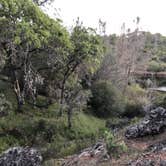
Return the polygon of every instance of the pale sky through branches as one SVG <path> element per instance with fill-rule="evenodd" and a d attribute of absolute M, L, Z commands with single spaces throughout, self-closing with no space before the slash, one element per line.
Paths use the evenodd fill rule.
<path fill-rule="evenodd" d="M 166 15 L 166 0 L 57 0 L 52 4 L 56 9 L 60 9 L 59 11 L 61 18 L 63 21 L 65 26 L 69 27 L 73 24 L 78 16 L 85 26 L 88 26 L 94 28 L 98 28 L 98 20 L 101 18 L 102 21 L 106 21 L 106 26 L 107 34 L 114 33 L 120 33 L 121 26 L 124 21 L 126 24 L 126 28 L 132 28 L 133 24 L 133 19 L 135 19 L 138 15 L 141 19 L 140 24 L 141 30 L 149 31 L 153 33 L 160 33 L 166 35 L 166 23 L 165 19 Z"/>

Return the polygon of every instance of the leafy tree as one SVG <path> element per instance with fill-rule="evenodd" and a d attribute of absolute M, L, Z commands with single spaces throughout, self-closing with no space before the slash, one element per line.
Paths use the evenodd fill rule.
<path fill-rule="evenodd" d="M 60 102 L 61 106 L 60 115 L 62 114 L 63 106 L 65 105 L 67 106 L 68 118 L 68 123 L 69 129 L 71 126 L 71 119 L 73 110 L 76 108 L 85 106 L 88 98 L 89 96 L 89 91 L 84 89 L 82 82 L 83 79 L 88 75 L 92 76 L 93 75 L 95 70 L 99 67 L 100 62 L 102 58 L 103 51 L 103 47 L 100 39 L 92 29 L 87 29 L 77 22 L 76 26 L 74 27 L 72 32 L 71 35 L 71 40 L 73 47 L 72 51 L 70 53 L 66 58 L 64 69 L 63 67 L 61 71 L 62 76 L 62 80 L 60 81 L 59 79 L 60 85 Z"/>
<path fill-rule="evenodd" d="M 25 97 L 32 98 L 34 102 L 37 91 L 37 86 L 43 82 L 43 79 L 38 71 L 38 67 L 34 65 L 34 57 L 40 57 L 41 53 L 47 55 L 46 62 L 50 61 L 48 60 L 50 55 L 51 57 L 52 53 L 55 57 L 59 53 L 59 49 L 63 53 L 62 48 L 66 49 L 69 42 L 69 36 L 67 32 L 58 22 L 51 19 L 40 10 L 32 1 L 28 0 L 27 1 L 21 0 L 1 0 L 0 16 L 0 22 L 1 28 L 0 33 L 1 37 L 0 41 L 1 51 L 1 58 L 6 57 L 6 63 L 4 69 L 7 73 L 7 75 L 11 78 L 17 98 L 18 102 L 18 108 L 22 105 Z M 47 62 L 46 65 L 48 67 Z"/>
<path fill-rule="evenodd" d="M 60 24 L 59 20 L 57 21 L 50 18 L 45 14 L 42 11 L 36 4 L 36 3 L 45 1 L 35 1 L 35 3 L 30 0 L 25 1 L 23 0 L 0 0 L 0 23 L 1 27 L 0 32 L 1 37 L 0 42 L 0 58 L 4 60 L 0 62 L 4 64 L 3 71 L 1 72 L 9 77 L 16 95 L 18 104 L 18 109 L 20 109 L 22 104 L 27 101 L 32 99 L 34 106 L 36 99 L 38 93 L 44 93 L 50 98 L 54 98 L 60 102 L 61 106 L 67 105 L 68 111 L 69 126 L 71 126 L 71 113 L 74 105 L 77 105 L 79 96 L 84 96 L 82 92 L 84 91 L 82 87 L 81 81 L 87 74 L 92 75 L 99 66 L 100 64 L 103 52 L 103 47 L 100 38 L 93 29 L 83 27 L 78 20 L 70 35 L 65 28 Z M 60 109 L 60 114 L 62 114 L 62 109 Z"/>

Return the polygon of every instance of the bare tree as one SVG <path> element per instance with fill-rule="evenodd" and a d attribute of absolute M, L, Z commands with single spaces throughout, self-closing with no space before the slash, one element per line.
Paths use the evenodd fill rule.
<path fill-rule="evenodd" d="M 128 28 L 126 31 L 126 27 L 125 23 L 122 24 L 121 31 L 121 35 L 119 36 L 111 35 L 107 37 L 105 35 L 104 39 L 104 43 L 107 49 L 106 52 L 105 57 L 100 68 L 95 76 L 99 79 L 107 80 L 111 80 L 115 85 L 124 90 L 125 90 L 125 88 L 128 84 L 133 78 L 133 74 L 132 76 L 133 71 L 137 70 L 137 68 L 145 63 L 146 63 L 144 56 L 143 50 L 145 46 L 145 43 L 146 37 L 145 33 L 139 30 L 139 23 L 140 19 L 138 16 L 134 22 L 135 24 L 135 29 L 136 30 L 132 31 Z"/>
<path fill-rule="evenodd" d="M 101 35 L 105 36 L 106 32 L 106 22 L 105 22 L 100 19 L 99 20 L 99 31 L 100 35 Z"/>
<path fill-rule="evenodd" d="M 120 77 L 116 80 L 118 81 L 117 83 L 125 89 L 125 88 L 128 84 L 132 78 L 132 74 L 137 68 L 141 61 L 141 59 L 143 56 L 142 50 L 144 49 L 145 43 L 145 36 L 144 32 L 139 31 L 138 22 L 139 24 L 139 17 L 137 17 L 136 25 L 136 29 L 132 32 L 131 33 L 128 29 L 127 33 L 122 33 L 118 40 L 117 39 L 116 48 L 117 66 L 117 72 L 120 73 L 116 75 Z"/>

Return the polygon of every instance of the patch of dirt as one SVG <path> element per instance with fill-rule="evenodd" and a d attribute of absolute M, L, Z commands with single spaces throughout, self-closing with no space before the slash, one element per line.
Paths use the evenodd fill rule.
<path fill-rule="evenodd" d="M 145 166 L 145 162 L 149 163 L 150 166 L 150 164 L 153 166 L 160 166 L 160 165 L 162 161 L 166 161 L 166 151 L 152 152 L 151 151 L 149 152 L 146 151 L 149 146 L 156 144 L 165 140 L 166 140 L 166 130 L 165 132 L 154 136 L 151 136 L 140 138 L 129 140 L 125 139 L 125 142 L 128 148 L 128 152 L 121 155 L 119 159 L 115 158 L 111 160 L 111 164 L 109 165 L 104 165 L 107 166 Z M 166 165 L 162 165 L 165 166 L 166 166 Z M 164 164 L 166 164 L 165 162 Z M 129 164 L 130 163 L 132 164 Z"/>

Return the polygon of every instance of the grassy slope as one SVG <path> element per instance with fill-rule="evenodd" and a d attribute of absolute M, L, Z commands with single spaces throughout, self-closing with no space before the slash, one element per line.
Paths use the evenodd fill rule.
<path fill-rule="evenodd" d="M 12 102 L 12 110 L 9 111 L 9 115 L 4 117 L 0 117 L 0 153 L 10 147 L 19 145 L 24 146 L 34 146 L 40 148 L 43 152 L 46 158 L 51 156 L 54 157 L 59 157 L 69 155 L 75 153 L 83 148 L 84 148 L 95 142 L 99 137 L 105 128 L 105 121 L 88 114 L 83 113 L 85 112 L 75 113 L 73 116 L 73 125 L 72 129 L 67 129 L 67 119 L 66 114 L 59 118 L 57 115 L 58 109 L 57 104 L 50 105 L 48 109 L 40 109 L 34 108 L 28 105 L 24 105 L 22 113 L 15 113 L 16 105 L 16 101 L 15 96 L 10 86 L 6 83 L 0 82 L 0 93 L 4 93 L 8 101 Z M 41 97 L 40 100 L 41 103 Z"/>

